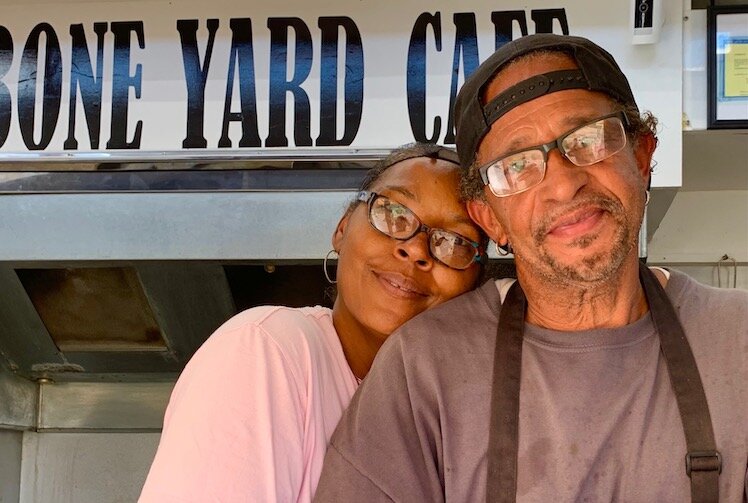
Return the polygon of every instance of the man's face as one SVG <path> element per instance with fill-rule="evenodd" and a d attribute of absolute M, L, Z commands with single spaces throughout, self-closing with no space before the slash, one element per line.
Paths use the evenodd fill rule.
<path fill-rule="evenodd" d="M 653 141 L 647 141 L 637 146 L 627 145 L 623 150 L 609 158 L 587 167 L 575 166 L 555 149 L 549 153 L 544 181 L 525 192 L 500 198 L 485 190 L 491 212 L 484 212 L 492 222 L 480 222 L 500 244 L 508 242 L 513 246 L 518 271 L 535 275 L 557 284 L 572 282 L 595 282 L 607 279 L 628 258 L 637 256 L 638 233 L 642 219 Z M 583 90 L 567 90 L 549 94 L 518 106 L 496 121 L 480 144 L 477 154 L 477 164 L 482 165 L 513 151 L 550 142 L 572 129 L 617 111 L 614 102 L 604 94 Z M 515 64 L 505 69 L 489 84 L 484 99 L 488 101 L 510 86 L 537 74 L 576 67 L 571 59 L 561 54 L 540 57 Z"/>

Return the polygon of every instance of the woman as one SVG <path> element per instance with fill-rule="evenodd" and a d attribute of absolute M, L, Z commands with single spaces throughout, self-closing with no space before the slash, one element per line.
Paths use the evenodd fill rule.
<path fill-rule="evenodd" d="M 332 311 L 318 306 L 298 309 L 274 306 L 257 307 L 236 315 L 216 331 L 189 362 L 175 387 L 166 414 L 159 447 L 139 502 L 276 502 L 310 501 L 318 481 L 327 442 L 359 382 L 365 377 L 380 346 L 392 331 L 419 313 L 473 288 L 480 275 L 486 238 L 470 219 L 458 195 L 459 166 L 455 152 L 433 145 L 414 144 L 396 151 L 371 171 L 333 233 L 332 244 L 339 257 L 337 268 L 337 295 Z"/>

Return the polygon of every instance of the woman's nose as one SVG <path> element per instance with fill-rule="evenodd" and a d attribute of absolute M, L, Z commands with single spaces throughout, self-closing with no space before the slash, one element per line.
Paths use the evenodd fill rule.
<path fill-rule="evenodd" d="M 413 261 L 417 267 L 423 270 L 429 270 L 433 265 L 433 261 L 429 249 L 429 237 L 427 232 L 421 231 L 408 240 L 398 241 L 395 248 L 395 256 L 402 260 Z"/>

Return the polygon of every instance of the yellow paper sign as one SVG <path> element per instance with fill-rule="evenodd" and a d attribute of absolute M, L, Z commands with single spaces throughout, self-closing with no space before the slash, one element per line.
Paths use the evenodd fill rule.
<path fill-rule="evenodd" d="M 725 44 L 724 69 L 724 97 L 748 97 L 748 43 L 742 41 L 737 43 L 729 43 Z"/>

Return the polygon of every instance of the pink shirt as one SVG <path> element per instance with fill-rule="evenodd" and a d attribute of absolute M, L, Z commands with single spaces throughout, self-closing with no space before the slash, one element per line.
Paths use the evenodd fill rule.
<path fill-rule="evenodd" d="M 177 382 L 166 411 L 162 436 L 139 502 L 309 502 L 316 489 L 327 444 L 342 414 L 358 384 L 348 365 L 332 323 L 331 310 L 319 307 L 297 309 L 269 306 L 250 309 L 235 316 L 218 329 L 194 355 Z"/>

